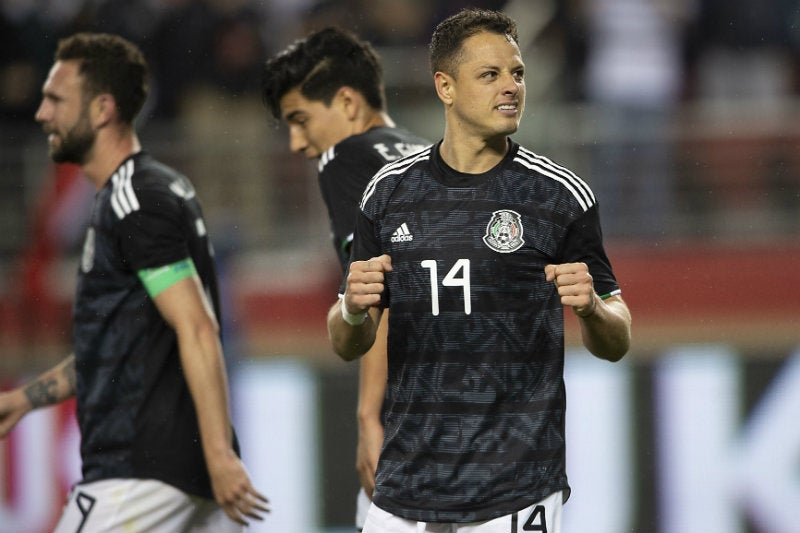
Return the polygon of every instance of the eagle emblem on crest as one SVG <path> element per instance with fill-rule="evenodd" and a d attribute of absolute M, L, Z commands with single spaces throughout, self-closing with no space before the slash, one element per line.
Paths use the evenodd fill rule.
<path fill-rule="evenodd" d="M 523 228 L 520 214 L 512 210 L 499 210 L 493 212 L 492 217 L 487 226 L 485 235 L 483 238 L 484 243 L 490 248 L 501 253 L 508 253 L 516 251 L 524 245 L 523 234 Z"/>

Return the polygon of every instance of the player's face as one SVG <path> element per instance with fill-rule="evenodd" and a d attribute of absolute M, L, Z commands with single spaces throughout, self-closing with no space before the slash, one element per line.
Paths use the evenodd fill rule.
<path fill-rule="evenodd" d="M 495 33 L 483 32 L 466 39 L 462 46 L 462 57 L 453 80 L 453 107 L 450 119 L 458 123 L 453 125 L 470 134 L 486 138 L 512 134 L 518 129 L 524 108 L 525 95 L 524 66 L 518 46 L 506 37 Z"/>
<path fill-rule="evenodd" d="M 335 100 L 331 106 L 327 106 L 322 102 L 305 98 L 298 89 L 293 89 L 281 98 L 280 103 L 282 116 L 289 130 L 290 149 L 294 152 L 300 153 L 309 158 L 319 158 L 325 151 L 351 134 L 349 130 L 350 124 L 344 112 Z"/>
<path fill-rule="evenodd" d="M 40 123 L 48 135 L 49 153 L 54 162 L 69 162 L 79 164 L 84 164 L 95 141 L 96 133 L 91 125 L 87 106 L 83 104 L 82 85 L 78 63 L 74 61 L 58 61 L 52 67 L 44 84 L 42 101 L 35 115 L 36 121 Z"/>

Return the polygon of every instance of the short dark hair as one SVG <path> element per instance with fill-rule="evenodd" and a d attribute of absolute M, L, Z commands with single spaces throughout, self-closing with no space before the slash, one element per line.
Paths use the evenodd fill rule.
<path fill-rule="evenodd" d="M 78 33 L 60 40 L 54 57 L 56 61 L 76 61 L 80 63 L 79 71 L 83 78 L 84 97 L 90 98 L 103 93 L 109 93 L 114 97 L 121 121 L 131 125 L 143 106 L 149 90 L 149 69 L 142 53 L 137 46 L 123 38 L 116 35 L 101 33 Z"/>
<path fill-rule="evenodd" d="M 363 94 L 368 104 L 375 109 L 385 110 L 385 98 L 382 67 L 377 53 L 368 42 L 360 40 L 350 32 L 334 27 L 327 27 L 296 41 L 265 63 L 262 78 L 262 98 L 266 107 L 277 120 L 281 118 L 280 101 L 283 96 L 295 88 L 299 89 L 303 96 L 311 100 L 322 101 L 328 106 L 341 86 L 349 86 Z"/>
<path fill-rule="evenodd" d="M 474 8 L 466 8 L 440 22 L 434 30 L 429 47 L 431 72 L 434 74 L 440 71 L 454 76 L 456 70 L 463 43 L 468 38 L 482 32 L 489 32 L 507 36 L 518 44 L 518 35 L 516 22 L 511 18 L 503 13 L 497 11 Z"/>

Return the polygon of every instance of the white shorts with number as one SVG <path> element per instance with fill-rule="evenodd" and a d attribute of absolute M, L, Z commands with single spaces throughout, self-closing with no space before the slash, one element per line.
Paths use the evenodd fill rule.
<path fill-rule="evenodd" d="M 517 512 L 486 521 L 466 523 L 432 523 L 418 522 L 401 518 L 384 511 L 375 505 L 371 505 L 366 518 L 364 533 L 523 533 L 527 532 L 544 533 L 560 533 L 563 502 L 563 493 L 559 491 L 537 503 Z"/>
<path fill-rule="evenodd" d="M 215 501 L 189 495 L 163 482 L 146 479 L 110 479 L 74 486 L 54 533 L 173 533 L 177 532 L 196 533 L 242 533 L 243 526 L 230 519 Z"/>

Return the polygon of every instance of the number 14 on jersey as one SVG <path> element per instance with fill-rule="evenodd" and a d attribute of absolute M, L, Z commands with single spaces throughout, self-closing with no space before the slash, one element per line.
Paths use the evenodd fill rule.
<path fill-rule="evenodd" d="M 464 314 L 471 314 L 470 266 L 470 260 L 462 258 L 457 260 L 444 277 L 441 283 L 443 287 L 461 287 L 463 292 Z M 431 299 L 431 311 L 434 316 L 438 316 L 440 311 L 439 304 L 438 269 L 436 260 L 428 259 L 420 262 L 422 267 L 429 270 L 430 277 Z"/>

